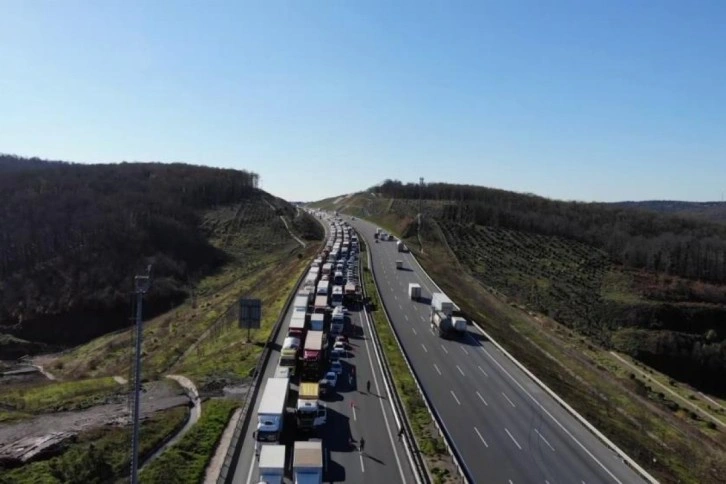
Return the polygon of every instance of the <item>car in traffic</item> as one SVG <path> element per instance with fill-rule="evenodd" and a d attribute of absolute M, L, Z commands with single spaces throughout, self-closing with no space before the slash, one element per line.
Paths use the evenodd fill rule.
<path fill-rule="evenodd" d="M 333 347 L 331 351 L 331 355 L 334 357 L 345 357 L 347 353 L 346 346 L 345 348 L 345 343 L 340 342 L 336 342 L 333 346 Z"/>
<path fill-rule="evenodd" d="M 343 370 L 342 363 L 338 360 L 336 360 L 331 362 L 330 371 L 338 375 L 342 374 Z"/>
<path fill-rule="evenodd" d="M 338 376 L 338 374 L 332 371 L 328 371 L 325 375 L 321 382 L 325 381 L 325 385 L 332 389 L 336 388 L 337 384 Z"/>

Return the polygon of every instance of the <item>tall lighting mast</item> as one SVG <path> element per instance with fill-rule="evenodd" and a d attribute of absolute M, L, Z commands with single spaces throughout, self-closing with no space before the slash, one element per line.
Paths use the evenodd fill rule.
<path fill-rule="evenodd" d="M 132 418 L 133 430 L 132 434 L 131 479 L 131 484 L 138 484 L 138 451 L 139 447 L 140 405 L 141 373 L 141 350 L 143 330 L 142 319 L 142 305 L 143 295 L 147 293 L 151 286 L 151 265 L 148 265 L 146 275 L 136 275 L 134 279 L 136 296 L 136 327 L 134 369 L 132 399 L 133 397 L 133 411 Z"/>

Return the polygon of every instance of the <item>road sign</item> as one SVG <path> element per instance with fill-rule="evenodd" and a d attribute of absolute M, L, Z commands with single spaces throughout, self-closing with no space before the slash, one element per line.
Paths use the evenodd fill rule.
<path fill-rule="evenodd" d="M 261 299 L 240 299 L 239 324 L 240 328 L 245 329 L 259 329 L 261 322 Z"/>

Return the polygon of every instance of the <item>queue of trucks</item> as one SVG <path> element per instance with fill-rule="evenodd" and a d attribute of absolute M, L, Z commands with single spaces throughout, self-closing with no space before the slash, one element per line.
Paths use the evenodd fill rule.
<path fill-rule="evenodd" d="M 328 241 L 324 248 L 312 264 L 302 282 L 292 305 L 292 316 L 281 348 L 278 366 L 273 377 L 267 379 L 258 408 L 255 438 L 258 443 L 266 443 L 259 448 L 259 482 L 281 483 L 285 474 L 285 457 L 286 447 L 281 441 L 281 434 L 294 435 L 292 473 L 295 484 L 321 483 L 323 478 L 323 443 L 320 439 L 298 440 L 297 437 L 309 437 L 327 422 L 327 410 L 320 397 L 333 391 L 338 376 L 335 370 L 341 368 L 339 362 L 331 362 L 328 357 L 338 353 L 338 347 L 329 352 L 329 346 L 346 331 L 346 306 L 360 303 L 361 289 L 358 277 L 358 238 L 350 227 L 338 217 L 332 217 Z M 295 428 L 284 430 L 286 417 L 294 412 Z M 297 401 L 288 402 L 291 398 L 291 388 L 297 387 Z M 319 212 L 313 214 L 322 218 L 328 218 Z M 288 403 L 292 411 L 288 412 Z"/>

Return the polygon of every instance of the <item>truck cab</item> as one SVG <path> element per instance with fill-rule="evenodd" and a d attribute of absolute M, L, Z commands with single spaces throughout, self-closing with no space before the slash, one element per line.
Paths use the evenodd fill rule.
<path fill-rule="evenodd" d="M 308 431 L 325 424 L 327 419 L 327 409 L 319 402 L 320 390 L 319 382 L 302 382 L 300 385 L 296 414 L 298 430 Z"/>

